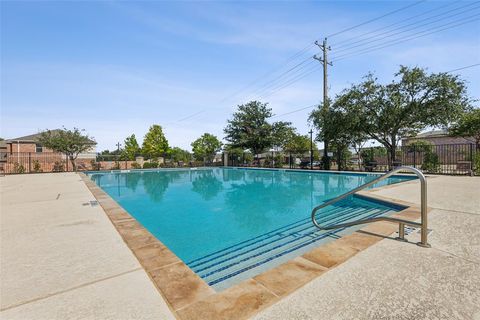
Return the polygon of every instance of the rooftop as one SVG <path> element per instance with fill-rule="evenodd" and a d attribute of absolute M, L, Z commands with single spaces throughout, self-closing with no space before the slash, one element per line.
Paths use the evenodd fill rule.
<path fill-rule="evenodd" d="M 7 143 L 18 142 L 37 142 L 40 136 L 43 132 L 38 132 L 38 133 L 9 139 L 6 140 Z M 54 130 L 49 130 L 53 133 L 57 133 L 63 131 L 62 129 L 52 129 Z M 96 144 L 96 142 L 92 140 L 89 141 L 93 144 Z"/>

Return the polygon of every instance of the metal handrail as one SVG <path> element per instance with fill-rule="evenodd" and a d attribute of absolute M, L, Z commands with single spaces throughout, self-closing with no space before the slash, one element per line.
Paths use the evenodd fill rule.
<path fill-rule="evenodd" d="M 413 167 L 405 166 L 396 168 L 385 174 L 348 192 L 341 195 L 318 206 L 313 209 L 311 214 L 311 218 L 314 225 L 321 230 L 329 230 L 347 227 L 379 221 L 384 221 L 399 222 L 399 240 L 404 240 L 405 232 L 405 225 L 415 226 L 421 228 L 421 241 L 417 245 L 424 247 L 430 247 L 427 240 L 428 233 L 427 226 L 427 185 L 425 177 L 421 171 Z M 321 209 L 337 202 L 366 188 L 391 176 L 400 171 L 409 171 L 415 173 L 421 182 L 421 223 L 402 219 L 389 217 L 378 217 L 366 219 L 324 227 L 318 224 L 316 220 L 316 213 Z"/>

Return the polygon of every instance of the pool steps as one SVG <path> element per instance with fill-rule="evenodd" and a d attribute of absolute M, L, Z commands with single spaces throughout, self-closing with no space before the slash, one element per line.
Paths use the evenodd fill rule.
<path fill-rule="evenodd" d="M 318 230 L 308 217 L 299 221 L 292 223 L 258 236 L 187 262 L 187 265 L 210 285 L 215 286 L 226 280 L 231 280 L 242 273 L 289 254 L 327 238 L 339 238 L 341 233 L 345 228 L 332 231 L 326 231 Z M 333 206 L 327 207 L 319 221 L 325 225 L 330 225 L 385 215 L 399 211 L 399 207 L 381 205 L 359 197 L 350 197 L 339 202 Z"/>

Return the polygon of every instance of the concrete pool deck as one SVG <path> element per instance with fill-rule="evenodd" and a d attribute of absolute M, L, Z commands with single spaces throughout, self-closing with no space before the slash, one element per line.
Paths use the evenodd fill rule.
<path fill-rule="evenodd" d="M 55 319 L 78 318 L 113 319 L 172 319 L 172 314 L 146 274 L 110 222 L 100 206 L 93 206 L 89 203 L 95 199 L 77 174 L 70 173 L 8 176 L 0 178 L 2 192 L 1 213 L 1 319 Z M 257 319 L 356 319 L 375 318 L 408 319 L 417 318 L 440 319 L 479 319 L 480 282 L 480 178 L 439 176 L 429 179 L 429 205 L 432 209 L 429 219 L 431 249 L 424 249 L 408 243 L 401 243 L 387 239 L 382 240 L 335 268 L 326 272 L 303 287 L 258 314 Z M 381 196 L 417 203 L 418 183 L 409 183 L 375 191 Z M 407 235 L 412 241 L 416 234 Z"/>
<path fill-rule="evenodd" d="M 91 204 L 95 199 L 78 175 L 74 173 L 62 173 L 58 174 L 39 174 L 8 176 L 0 177 L 1 189 L 1 308 L 0 319 L 174 319 L 172 314 L 145 272 L 112 225 L 100 206 Z"/>

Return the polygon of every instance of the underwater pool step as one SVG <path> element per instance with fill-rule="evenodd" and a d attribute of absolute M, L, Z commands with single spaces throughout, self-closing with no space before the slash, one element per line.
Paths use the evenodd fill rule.
<path fill-rule="evenodd" d="M 205 264 L 209 264 L 215 261 L 223 260 L 232 255 L 238 255 L 239 252 L 252 250 L 252 248 L 262 247 L 274 241 L 277 241 L 293 233 L 300 232 L 306 229 L 314 227 L 311 220 L 307 218 L 289 226 L 288 228 L 280 228 L 274 232 L 269 232 L 265 236 L 253 238 L 251 241 L 246 242 L 241 245 L 235 245 L 228 249 L 212 255 L 208 255 L 204 258 L 198 259 L 188 263 L 192 269 L 198 269 Z M 344 207 L 326 212 L 324 222 L 327 222 L 328 217 L 332 215 L 337 214 L 341 211 L 345 211 Z"/>
<path fill-rule="evenodd" d="M 201 265 L 226 256 L 252 246 L 258 245 L 259 243 L 271 241 L 274 238 L 281 234 L 286 232 L 290 233 L 296 228 L 301 228 L 307 225 L 313 226 L 309 217 L 303 219 L 286 225 L 250 239 L 238 243 L 227 247 L 220 250 L 203 256 L 187 262 L 187 263 L 191 268 L 195 268 Z M 347 212 L 342 210 L 349 210 L 361 208 L 373 208 L 371 203 L 359 198 L 351 198 L 353 199 L 343 200 L 330 208 L 326 208 L 322 214 L 322 217 L 318 220 L 326 224 L 334 214 L 338 214 L 340 211 Z"/>
<path fill-rule="evenodd" d="M 227 255 L 210 260 L 206 263 L 199 265 L 192 266 L 193 270 L 198 273 L 202 273 L 206 270 L 230 263 L 234 259 L 248 255 L 255 255 L 259 253 L 268 252 L 272 250 L 289 244 L 306 236 L 313 236 L 312 233 L 317 231 L 324 233 L 315 228 L 310 220 L 298 227 L 293 228 L 278 234 L 274 237 L 260 241 L 244 249 L 232 252 Z M 335 218 L 327 219 L 323 222 L 333 223 L 342 222 L 342 221 L 359 217 L 361 212 L 366 212 L 362 209 L 358 208 L 358 209 L 341 210 L 344 214 Z"/>
<path fill-rule="evenodd" d="M 259 236 L 230 247 L 226 250 L 210 254 L 204 257 L 194 260 L 188 264 L 192 269 L 210 285 L 216 285 L 224 281 L 237 276 L 247 271 L 311 245 L 328 237 L 337 238 L 344 229 L 332 231 L 322 231 L 313 226 L 310 219 L 305 219 L 265 234 L 265 236 Z M 319 220 L 326 225 L 331 225 L 360 219 L 373 217 L 386 214 L 390 212 L 396 212 L 393 208 L 373 206 L 363 199 L 359 201 L 350 201 L 324 211 Z"/>
<path fill-rule="evenodd" d="M 216 269 L 205 273 L 200 272 L 199 275 L 207 281 L 211 285 L 227 279 L 242 272 L 246 271 L 270 261 L 281 257 L 294 251 L 319 241 L 327 237 L 331 237 L 342 231 L 343 229 L 333 232 L 317 231 L 313 227 L 311 231 L 298 238 L 290 239 L 287 243 L 283 243 L 278 246 L 266 251 L 252 254 L 248 256 L 243 255 L 233 261 L 228 261 L 228 264 L 221 266 L 216 266 Z M 382 213 L 372 214 L 371 216 L 376 216 Z"/>

